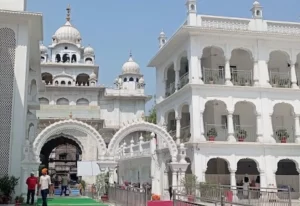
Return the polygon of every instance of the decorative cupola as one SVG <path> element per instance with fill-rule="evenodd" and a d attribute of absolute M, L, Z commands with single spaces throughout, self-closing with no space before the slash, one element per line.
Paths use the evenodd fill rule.
<path fill-rule="evenodd" d="M 48 59 L 48 48 L 42 44 L 40 44 L 40 49 L 41 59 L 41 63 L 43 63 L 47 61 Z"/>
<path fill-rule="evenodd" d="M 142 85 L 144 86 L 144 80 L 142 79 L 140 84 L 140 78 L 143 78 L 143 76 L 140 72 L 140 67 L 133 59 L 131 51 L 129 57 L 128 61 L 123 64 L 122 69 L 122 73 L 119 77 L 117 81 L 117 83 L 122 85 L 122 89 L 133 90 L 140 89 L 140 85 Z M 120 82 L 121 80 L 121 84 Z"/>
<path fill-rule="evenodd" d="M 93 72 L 92 73 L 89 77 L 89 85 L 92 86 L 96 86 L 97 79 L 97 75 Z"/>
<path fill-rule="evenodd" d="M 257 1 L 256 0 L 253 4 L 253 6 L 251 10 L 252 12 L 252 17 L 255 19 L 262 19 L 263 17 L 263 9 L 259 2 Z"/>
<path fill-rule="evenodd" d="M 197 24 L 197 0 L 186 0 L 187 16 L 187 25 L 194 26 L 198 25 Z"/>
<path fill-rule="evenodd" d="M 159 36 L 158 38 L 159 42 L 159 48 L 162 48 L 165 44 L 167 40 L 167 38 L 164 32 L 162 31 Z"/>
<path fill-rule="evenodd" d="M 84 50 L 83 57 L 84 55 L 84 62 L 87 64 L 94 64 L 95 57 L 95 53 L 93 48 L 91 46 L 87 46 Z"/>

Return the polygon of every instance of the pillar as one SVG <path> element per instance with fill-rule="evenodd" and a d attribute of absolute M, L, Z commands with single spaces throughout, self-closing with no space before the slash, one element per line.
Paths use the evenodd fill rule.
<path fill-rule="evenodd" d="M 269 127 L 267 128 L 271 131 L 269 131 L 270 135 L 270 139 L 269 142 L 272 143 L 276 143 L 276 139 L 274 137 L 274 133 L 272 121 L 272 115 L 271 113 L 267 115 L 267 119 Z"/>
<path fill-rule="evenodd" d="M 189 105 L 190 119 L 190 124 L 191 122 L 190 129 L 191 137 L 190 141 L 193 142 L 201 142 L 206 141 L 205 137 L 204 136 L 203 116 L 203 111 L 201 111 L 200 105 L 200 101 L 199 96 L 192 96 L 192 100 L 190 106 Z"/>
<path fill-rule="evenodd" d="M 169 181 L 168 174 L 169 168 L 167 167 L 169 167 L 166 163 L 165 166 L 163 177 L 163 188 L 165 194 L 166 192 L 169 196 Z"/>
<path fill-rule="evenodd" d="M 261 114 L 256 114 L 257 123 L 256 124 L 256 130 L 257 140 L 255 141 L 259 142 L 263 142 L 264 141 L 263 138 L 262 123 L 262 119 Z"/>
<path fill-rule="evenodd" d="M 237 194 L 236 178 L 236 170 L 230 170 L 230 183 L 232 191 L 233 191 L 233 195 L 236 196 Z"/>
<path fill-rule="evenodd" d="M 228 132 L 228 137 L 227 141 L 230 142 L 236 142 L 236 139 L 234 135 L 234 131 L 233 118 L 233 112 L 229 111 L 227 116 Z"/>
<path fill-rule="evenodd" d="M 175 72 L 175 91 L 178 91 L 180 85 L 179 78 L 180 78 L 179 75 L 179 69 L 178 68 L 174 68 L 176 69 Z"/>
<path fill-rule="evenodd" d="M 259 80 L 259 75 L 260 77 L 259 72 L 258 61 L 256 60 L 254 60 L 253 75 L 253 81 L 254 81 L 253 85 L 255 86 L 259 86 L 260 85 Z"/>
<path fill-rule="evenodd" d="M 176 119 L 176 144 L 179 145 L 180 143 L 180 137 L 181 133 L 180 135 L 181 131 L 181 121 L 180 123 L 181 119 L 181 116 L 177 116 Z"/>
<path fill-rule="evenodd" d="M 291 64 L 291 69 L 290 73 L 291 77 L 291 83 L 292 83 L 291 87 L 294 89 L 299 89 L 298 85 L 297 84 L 297 77 L 296 73 L 295 64 L 293 61 Z"/>
<path fill-rule="evenodd" d="M 21 186 L 21 194 L 25 195 L 26 193 L 27 195 L 27 188 L 26 181 L 29 176 L 29 168 L 26 166 L 22 166 L 22 176 L 21 181 L 22 179 Z"/>
<path fill-rule="evenodd" d="M 225 67 L 225 85 L 231 86 L 233 85 L 231 81 L 231 77 L 230 62 L 230 58 L 227 58 L 226 56 Z"/>
<path fill-rule="evenodd" d="M 295 114 L 294 118 L 295 130 L 295 143 L 298 143 L 299 145 L 300 141 L 300 125 L 299 125 L 300 123 L 299 118 L 300 114 Z"/>

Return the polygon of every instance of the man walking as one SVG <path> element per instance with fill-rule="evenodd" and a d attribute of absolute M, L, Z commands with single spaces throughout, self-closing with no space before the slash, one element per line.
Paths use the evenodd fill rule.
<path fill-rule="evenodd" d="M 30 204 L 33 205 L 34 203 L 34 198 L 36 187 L 38 183 L 38 181 L 36 177 L 35 177 L 33 172 L 31 172 L 30 177 L 27 178 L 26 183 L 28 187 L 27 196 L 27 202 L 25 203 L 29 204 L 30 196 L 31 198 Z"/>
<path fill-rule="evenodd" d="M 69 181 L 69 177 L 68 179 L 67 175 L 65 175 L 62 177 L 61 190 L 61 195 L 60 195 L 61 197 L 64 192 L 65 196 L 66 196 L 67 189 Z"/>
<path fill-rule="evenodd" d="M 40 177 L 39 186 L 41 191 L 42 201 L 42 206 L 47 206 L 47 196 L 49 192 L 49 187 L 51 184 L 51 179 L 49 175 L 47 175 L 47 170 L 45 167 L 42 171 L 42 176 Z"/>

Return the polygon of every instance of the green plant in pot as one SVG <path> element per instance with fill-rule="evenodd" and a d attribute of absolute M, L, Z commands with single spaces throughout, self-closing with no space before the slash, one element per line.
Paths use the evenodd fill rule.
<path fill-rule="evenodd" d="M 244 142 L 244 141 L 247 137 L 247 131 L 243 129 L 240 129 L 237 133 L 237 138 L 239 142 Z"/>
<path fill-rule="evenodd" d="M 289 135 L 286 129 L 281 129 L 277 130 L 275 134 L 276 134 L 277 138 L 282 142 L 280 143 L 286 143 L 288 138 L 289 138 Z"/>
<path fill-rule="evenodd" d="M 24 203 L 24 198 L 21 194 L 20 196 L 16 196 L 15 199 L 16 204 L 17 203 L 22 203 L 20 204 Z"/>
<path fill-rule="evenodd" d="M 18 184 L 19 180 L 20 179 L 13 176 L 4 175 L 6 176 L 1 177 L 0 180 L 0 191 L 2 194 L 1 200 L 2 204 L 7 204 L 12 200 L 12 196 L 15 192 L 15 188 Z"/>
<path fill-rule="evenodd" d="M 217 137 L 217 132 L 215 128 L 212 128 L 207 132 L 207 136 L 209 141 L 215 141 L 216 135 Z"/>
<path fill-rule="evenodd" d="M 196 191 L 198 183 L 197 176 L 193 174 L 186 174 L 184 178 L 181 180 L 181 184 L 184 186 L 186 194 L 188 198 L 188 201 L 192 202 L 196 201 L 195 200 Z"/>

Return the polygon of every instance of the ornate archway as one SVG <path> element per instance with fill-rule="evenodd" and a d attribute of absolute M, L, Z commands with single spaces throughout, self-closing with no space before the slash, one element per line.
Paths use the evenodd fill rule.
<path fill-rule="evenodd" d="M 117 151 L 117 148 L 122 140 L 128 135 L 131 133 L 141 131 L 153 132 L 153 133 L 157 134 L 158 138 L 162 138 L 166 143 L 173 161 L 177 161 L 178 150 L 175 142 L 168 132 L 162 127 L 158 126 L 158 125 L 142 121 L 138 122 L 134 122 L 123 127 L 114 135 L 109 144 L 108 149 L 108 154 L 111 156 L 115 156 L 114 152 Z"/>
<path fill-rule="evenodd" d="M 91 126 L 83 122 L 77 120 L 69 119 L 70 120 L 66 120 L 60 121 L 50 125 L 43 130 L 35 139 L 33 143 L 33 150 L 35 154 L 36 160 L 38 160 L 42 148 L 44 144 L 53 138 L 53 137 L 65 132 L 72 131 L 72 133 L 84 133 L 94 139 L 97 145 L 98 153 L 98 159 L 99 159 L 104 156 L 107 152 L 107 150 L 105 142 L 101 135 Z M 79 138 L 76 135 L 72 138 Z"/>

